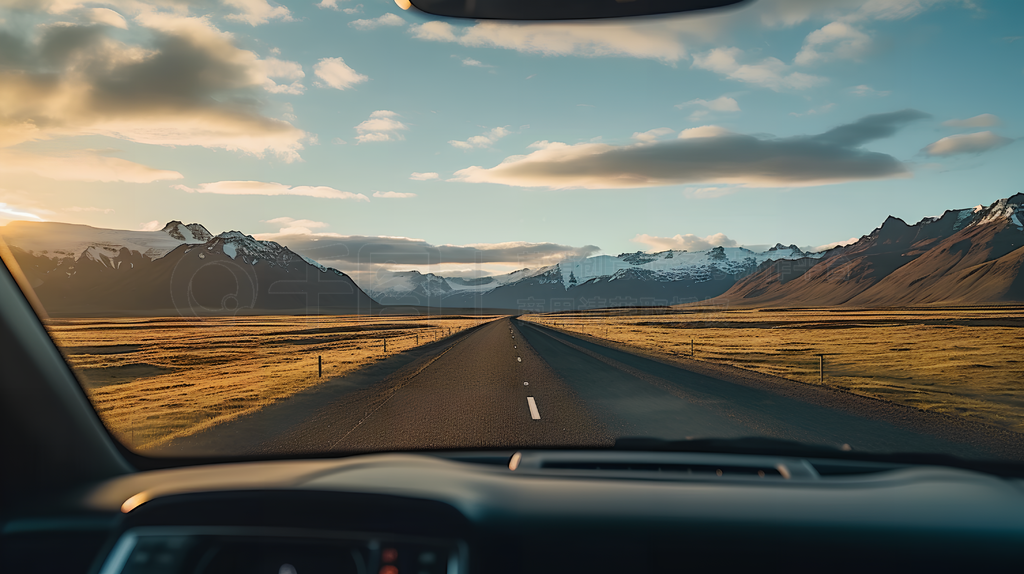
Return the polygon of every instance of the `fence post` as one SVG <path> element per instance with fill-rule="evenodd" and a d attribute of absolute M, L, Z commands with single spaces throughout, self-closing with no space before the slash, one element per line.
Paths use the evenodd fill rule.
<path fill-rule="evenodd" d="M 691 339 L 691 357 L 695 356 L 694 355 L 694 341 L 692 337 Z"/>
<path fill-rule="evenodd" d="M 386 355 L 387 350 L 386 337 L 384 337 L 383 339 L 382 337 L 383 345 L 383 351 Z"/>
<path fill-rule="evenodd" d="M 322 356 L 318 356 L 318 378 L 322 378 Z"/>
<path fill-rule="evenodd" d="M 824 355 L 823 354 L 819 354 L 819 383 L 823 383 L 823 359 Z"/>

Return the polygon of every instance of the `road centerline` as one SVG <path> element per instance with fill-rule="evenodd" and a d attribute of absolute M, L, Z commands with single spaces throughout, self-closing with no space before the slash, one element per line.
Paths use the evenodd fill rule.
<path fill-rule="evenodd" d="M 537 406 L 534 397 L 530 396 L 526 398 L 527 400 L 531 415 L 532 420 L 540 420 L 541 417 Z"/>

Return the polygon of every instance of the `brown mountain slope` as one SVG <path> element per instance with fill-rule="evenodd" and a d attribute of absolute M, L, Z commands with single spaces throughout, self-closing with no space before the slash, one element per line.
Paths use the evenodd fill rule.
<path fill-rule="evenodd" d="M 1020 274 L 1022 257 L 1021 247 L 1024 243 L 1021 232 L 1003 219 L 969 227 L 944 240 L 928 251 L 895 271 L 864 292 L 849 300 L 847 304 L 851 306 L 868 307 L 917 305 L 943 303 L 967 304 L 990 303 L 1012 300 L 1021 294 L 1009 293 L 1011 286 Z"/>
<path fill-rule="evenodd" d="M 724 294 L 712 300 L 713 304 L 735 307 L 826 306 L 840 305 L 866 307 L 936 304 L 981 304 L 1024 301 L 1024 279 L 1022 273 L 1024 238 L 1024 194 L 1018 194 L 986 207 L 948 211 L 938 218 L 927 218 L 912 226 L 890 216 L 880 227 L 853 244 L 833 249 L 819 260 L 773 261 L 763 264 L 756 273 L 740 281 Z"/>

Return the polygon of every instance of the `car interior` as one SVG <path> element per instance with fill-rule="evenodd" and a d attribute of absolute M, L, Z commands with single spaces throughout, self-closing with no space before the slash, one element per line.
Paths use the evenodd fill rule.
<path fill-rule="evenodd" d="M 43 321 L 47 314 L 11 250 L 0 242 L 4 264 L 0 270 L 0 478 L 0 571 L 13 573 L 172 574 L 352 572 L 362 574 L 570 572 L 776 572 L 797 569 L 828 571 L 1017 571 L 1024 546 L 1024 465 L 1014 460 L 900 452 L 876 453 L 762 437 L 683 440 L 620 436 L 613 445 L 438 448 L 197 456 L 183 454 L 155 455 L 130 448 L 107 428 Z M 750 3 L 736 0 L 637 0 L 632 2 L 399 0 L 399 6 L 441 19 L 573 20 L 657 15 L 692 10 L 741 10 Z M 513 334 L 531 334 L 513 314 Z"/>

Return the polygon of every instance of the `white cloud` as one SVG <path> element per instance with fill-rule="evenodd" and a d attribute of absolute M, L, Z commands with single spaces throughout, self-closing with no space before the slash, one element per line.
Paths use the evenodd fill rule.
<path fill-rule="evenodd" d="M 675 133 L 675 130 L 665 127 L 652 129 L 644 132 L 635 132 L 631 137 L 635 140 L 642 143 L 651 143 L 666 135 Z"/>
<path fill-rule="evenodd" d="M 734 185 L 733 187 L 686 187 L 682 190 L 684 197 L 695 199 L 707 199 L 721 197 L 733 194 L 742 188 Z"/>
<path fill-rule="evenodd" d="M 528 146 L 536 150 L 528 154 L 511 156 L 492 168 L 473 166 L 457 171 L 452 181 L 499 184 L 520 187 L 545 187 L 551 189 L 621 189 L 703 183 L 762 188 L 812 186 L 862 180 L 908 177 L 912 175 L 905 165 L 892 156 L 864 149 L 865 144 L 894 134 L 905 125 L 929 116 L 914 109 L 868 116 L 819 134 L 780 138 L 732 133 L 717 126 L 704 126 L 684 130 L 675 140 L 646 142 L 622 146 L 599 143 L 567 143 L 540 141 Z"/>
<path fill-rule="evenodd" d="M 110 28 L 102 27 L 84 36 L 80 26 L 40 27 L 32 32 L 47 35 L 47 42 L 63 42 L 71 48 L 63 58 L 47 60 L 38 54 L 25 59 L 23 65 L 0 69 L 0 109 L 4 110 L 4 125 L 0 132 L 0 147 L 63 136 L 100 135 L 146 144 L 175 146 L 194 145 L 245 152 L 259 156 L 268 151 L 287 161 L 297 160 L 307 134 L 287 122 L 266 117 L 259 112 L 260 90 L 274 91 L 277 85 L 268 74 L 268 64 L 253 52 L 236 47 L 233 36 L 216 28 L 207 18 L 190 17 L 168 12 L 143 11 L 135 16 L 138 33 L 131 37 L 151 41 L 153 45 L 129 44 L 110 36 Z M 30 38 L 21 48 L 30 54 L 41 49 L 40 38 Z"/>
<path fill-rule="evenodd" d="M 314 74 L 323 81 L 320 87 L 331 87 L 340 90 L 344 90 L 351 87 L 356 84 L 367 81 L 369 78 L 362 74 L 357 73 L 354 69 L 347 65 L 341 57 L 336 57 L 332 58 L 322 58 L 314 67 Z"/>
<path fill-rule="evenodd" d="M 149 183 L 156 181 L 181 179 L 183 175 L 176 171 L 158 169 L 119 158 L 113 157 L 91 150 L 80 150 L 60 155 L 41 155 L 20 151 L 0 149 L 0 173 L 30 173 L 41 177 L 62 181 Z"/>
<path fill-rule="evenodd" d="M 396 119 L 397 113 L 387 110 L 378 110 L 371 113 L 369 118 L 354 127 L 358 133 L 356 138 L 359 143 L 391 141 L 405 139 L 399 132 L 407 130 L 408 126 Z"/>
<path fill-rule="evenodd" d="M 690 107 L 698 107 L 704 109 L 698 109 L 692 112 L 688 118 L 691 121 L 699 121 L 708 116 L 712 111 L 717 112 L 737 112 L 741 111 L 737 101 L 730 97 L 723 95 L 713 100 L 695 99 L 675 105 L 676 109 L 684 109 Z"/>
<path fill-rule="evenodd" d="M 44 221 L 44 219 L 37 215 L 28 211 L 24 211 L 20 208 L 0 202 L 0 220 L 8 220 L 12 219 L 19 220 Z"/>
<path fill-rule="evenodd" d="M 994 115 L 986 113 L 965 119 L 953 119 L 942 122 L 942 126 L 961 128 L 992 127 L 1001 125 L 1001 119 Z"/>
<path fill-rule="evenodd" d="M 794 59 L 794 63 L 800 65 L 811 65 L 828 61 L 836 58 L 858 60 L 866 51 L 870 45 L 871 41 L 870 37 L 866 34 L 846 23 L 837 21 L 828 24 L 820 29 L 810 33 L 805 39 L 803 46 Z"/>
<path fill-rule="evenodd" d="M 511 133 L 506 127 L 495 127 L 481 135 L 471 137 L 464 141 L 458 140 L 450 140 L 448 143 L 455 147 L 462 149 L 469 149 L 490 147 L 493 143 Z"/>
<path fill-rule="evenodd" d="M 678 135 L 678 139 L 709 138 L 714 138 L 732 135 L 732 132 L 719 126 L 711 125 L 706 125 L 682 130 Z"/>
<path fill-rule="evenodd" d="M 958 3 L 967 8 L 973 7 L 969 0 L 777 0 L 772 2 L 758 2 L 752 7 L 758 12 L 761 22 L 766 26 L 790 27 L 812 19 L 819 18 L 849 22 L 861 22 L 875 20 L 894 20 L 911 18 L 940 3 Z"/>
<path fill-rule="evenodd" d="M 93 8 L 87 11 L 87 17 L 93 22 L 127 30 L 128 27 L 125 18 L 117 12 L 108 8 Z"/>
<path fill-rule="evenodd" d="M 686 57 L 687 51 L 680 38 L 681 29 L 687 26 L 677 21 L 659 22 L 541 23 L 526 24 L 488 21 L 481 21 L 470 27 L 456 27 L 440 20 L 409 27 L 413 36 L 423 40 L 456 43 L 469 47 L 492 47 L 553 56 L 582 56 L 586 57 L 621 56 L 658 60 L 669 63 L 676 62 Z"/>
<path fill-rule="evenodd" d="M 693 67 L 704 69 L 723 75 L 731 79 L 764 87 L 777 91 L 788 89 L 799 90 L 816 86 L 828 81 L 824 78 L 799 72 L 791 72 L 790 67 L 777 58 L 772 57 L 766 58 L 755 64 L 740 64 L 737 59 L 744 56 L 743 51 L 738 48 L 717 48 L 693 56 Z"/>
<path fill-rule="evenodd" d="M 263 222 L 282 226 L 277 233 L 280 235 L 313 235 L 313 229 L 328 227 L 328 223 L 305 219 L 294 219 L 290 217 L 281 217 L 263 221 Z"/>
<path fill-rule="evenodd" d="M 712 100 L 696 99 L 678 104 L 675 107 L 679 109 L 683 109 L 687 107 L 702 107 L 712 111 L 727 112 L 737 112 L 741 111 L 737 101 L 730 97 L 724 95 Z"/>
<path fill-rule="evenodd" d="M 434 172 L 414 172 L 410 175 L 409 179 L 413 180 L 420 181 L 434 180 L 439 179 L 439 174 Z"/>
<path fill-rule="evenodd" d="M 156 231 L 161 230 L 163 226 L 159 220 L 152 220 L 148 222 L 140 223 L 139 231 Z"/>
<path fill-rule="evenodd" d="M 361 30 L 370 30 L 385 26 L 404 26 L 406 23 L 404 19 L 393 13 L 387 13 L 375 19 L 361 19 L 350 22 L 348 26 Z"/>
<path fill-rule="evenodd" d="M 335 145 L 346 145 L 347 143 L 346 141 L 340 138 L 334 138 L 331 142 Z"/>
<path fill-rule="evenodd" d="M 848 90 L 855 95 L 860 96 L 878 96 L 882 97 L 890 95 L 891 91 L 880 91 L 863 84 L 852 87 Z"/>
<path fill-rule="evenodd" d="M 418 195 L 414 193 L 407 193 L 390 191 L 384 192 L 378 191 L 374 191 L 373 197 L 380 198 L 396 199 L 407 198 L 412 198 Z"/>
<path fill-rule="evenodd" d="M 293 19 L 289 9 L 283 6 L 273 6 L 265 0 L 223 0 L 224 4 L 233 8 L 240 10 L 240 13 L 226 16 L 226 19 L 243 22 L 254 26 L 267 23 L 269 20 L 274 19 L 285 21 L 292 21 Z"/>
<path fill-rule="evenodd" d="M 639 234 L 632 239 L 633 242 L 649 245 L 651 251 L 679 250 L 692 251 L 705 251 L 719 246 L 728 247 L 734 247 L 738 245 L 736 241 L 727 237 L 723 232 L 702 237 L 692 234 L 678 234 L 672 237 L 661 237 L 644 234 Z"/>
<path fill-rule="evenodd" d="M 358 4 L 350 8 L 338 8 L 338 1 L 346 1 L 344 0 L 323 0 L 316 5 L 322 9 L 331 9 L 340 11 L 350 15 L 354 14 L 361 13 L 363 8 L 363 4 Z"/>
<path fill-rule="evenodd" d="M 474 59 L 470 58 L 466 58 L 462 60 L 462 64 L 466 66 L 472 67 L 489 68 L 493 68 L 494 66 L 486 64 Z"/>
<path fill-rule="evenodd" d="M 298 81 L 306 76 L 301 65 L 296 62 L 283 60 L 272 57 L 260 61 L 264 72 L 268 78 L 275 78 L 293 81 L 291 84 L 281 84 L 271 81 L 263 88 L 272 93 L 285 93 L 294 95 L 298 95 L 303 93 L 305 89 L 304 85 Z"/>
<path fill-rule="evenodd" d="M 975 154 L 980 153 L 1001 147 L 1013 142 L 1014 140 L 997 135 L 990 131 L 977 132 L 979 133 L 953 135 L 943 138 L 925 147 L 923 151 L 929 156 L 946 156 L 962 154 Z"/>
<path fill-rule="evenodd" d="M 849 238 L 850 239 L 830 243 L 814 247 L 812 251 L 819 252 L 826 251 L 835 247 L 849 245 L 857 242 L 860 238 L 854 237 Z"/>
<path fill-rule="evenodd" d="M 183 185 L 174 185 L 173 188 L 190 193 L 197 193 L 231 195 L 284 196 L 303 196 L 328 199 L 351 199 L 359 201 L 370 201 L 364 194 L 341 191 L 325 186 L 290 186 L 274 182 L 244 181 L 218 181 L 220 182 L 204 183 L 195 188 L 191 188 Z"/>

